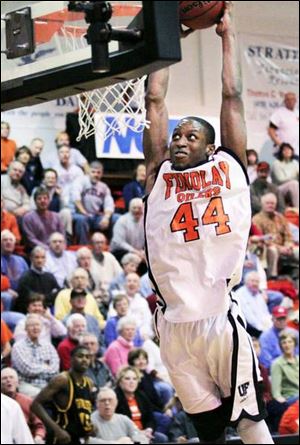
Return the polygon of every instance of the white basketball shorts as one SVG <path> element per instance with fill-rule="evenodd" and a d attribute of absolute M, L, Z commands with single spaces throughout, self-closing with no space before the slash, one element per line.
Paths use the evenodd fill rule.
<path fill-rule="evenodd" d="M 165 320 L 162 310 L 158 307 L 154 315 L 155 325 L 160 341 L 161 358 L 168 370 L 172 382 L 185 411 L 191 414 L 195 414 L 212 410 L 222 405 L 221 398 L 232 396 L 233 406 L 230 420 L 233 422 L 239 420 L 243 411 L 243 416 L 254 419 L 259 417 L 258 389 L 257 384 L 261 379 L 257 358 L 253 349 L 251 339 L 244 326 L 246 325 L 237 302 L 231 298 L 230 310 L 226 313 L 194 322 L 171 323 Z"/>

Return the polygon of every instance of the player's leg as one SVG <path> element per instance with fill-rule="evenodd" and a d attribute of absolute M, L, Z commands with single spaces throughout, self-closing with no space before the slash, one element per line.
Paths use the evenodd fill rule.
<path fill-rule="evenodd" d="M 213 410 L 196 414 L 188 414 L 193 423 L 194 427 L 202 444 L 203 441 L 206 444 L 225 444 L 225 428 L 227 425 L 228 420 L 224 418 L 222 405 L 217 408 Z"/>
<path fill-rule="evenodd" d="M 213 363 L 219 358 L 218 366 L 211 367 L 211 372 L 221 390 L 224 397 L 231 395 L 231 406 L 224 406 L 225 413 L 229 414 L 228 420 L 238 425 L 237 429 L 244 444 L 269 444 L 273 443 L 272 437 L 268 428 L 264 420 L 266 416 L 266 412 L 262 396 L 263 392 L 263 387 L 256 356 L 253 350 L 252 342 L 245 328 L 243 317 L 241 316 L 238 304 L 233 300 L 227 316 L 228 321 L 225 327 L 223 318 L 219 317 L 216 326 L 216 332 L 222 330 L 223 333 L 218 342 L 214 340 L 209 349 L 209 353 L 212 357 L 210 361 Z M 232 339 L 232 349 L 230 346 Z"/>
<path fill-rule="evenodd" d="M 206 443 L 224 443 L 225 437 L 224 432 L 227 422 L 223 415 L 223 409 L 221 405 L 220 393 L 211 377 L 208 364 L 206 360 L 206 342 L 205 335 L 209 328 L 206 320 L 202 320 L 197 322 L 183 323 L 169 323 L 163 317 L 160 311 L 158 311 L 155 325 L 160 337 L 160 342 L 161 356 L 164 363 L 168 370 L 171 380 L 185 411 L 190 417 L 194 425 L 200 440 Z"/>
<path fill-rule="evenodd" d="M 226 443 L 225 438 L 225 428 L 229 424 L 232 400 L 233 399 L 229 398 L 224 400 L 222 405 L 216 409 L 209 412 L 192 415 L 189 415 L 198 434 L 200 440 L 208 444 L 222 444 Z M 237 430 L 244 444 L 273 444 L 274 442 L 270 432 L 264 420 L 261 420 L 257 422 L 249 419 L 243 419 L 238 423 Z"/>
<path fill-rule="evenodd" d="M 237 427 L 238 434 L 239 434 L 244 444 L 273 444 L 274 442 L 271 435 L 266 423 L 264 420 L 258 422 L 248 419 L 242 419 L 239 423 Z"/>
<path fill-rule="evenodd" d="M 238 375 L 248 383 L 244 387 L 238 377 L 232 380 L 233 385 L 234 409 L 235 415 L 239 417 L 239 410 L 247 412 L 248 416 L 253 418 L 242 418 L 237 425 L 237 430 L 244 444 L 269 444 L 274 443 L 270 432 L 264 418 L 267 414 L 263 400 L 263 383 L 261 379 L 256 356 L 253 350 L 253 346 L 244 326 L 244 320 L 242 319 L 238 305 L 233 301 L 228 319 L 233 330 L 233 338 L 237 340 L 238 346 L 234 347 L 236 351 L 236 364 L 231 370 L 232 377 Z M 255 392 L 249 393 L 251 387 L 255 388 Z M 248 371 L 251 370 L 252 378 Z M 235 351 L 232 352 L 234 357 Z"/>

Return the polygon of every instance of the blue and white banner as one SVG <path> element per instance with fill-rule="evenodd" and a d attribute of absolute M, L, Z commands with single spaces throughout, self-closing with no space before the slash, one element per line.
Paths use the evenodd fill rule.
<path fill-rule="evenodd" d="M 109 136 L 105 141 L 101 135 L 96 133 L 96 153 L 98 158 L 133 159 L 144 159 L 143 153 L 142 140 L 143 136 L 142 132 L 137 133 L 130 129 L 124 126 L 120 134 L 115 133 L 113 136 Z M 219 145 L 219 119 L 212 117 L 205 117 L 201 116 L 213 125 L 215 129 L 217 137 L 216 138 L 216 145 Z M 169 135 L 171 135 L 177 123 L 182 117 L 171 117 L 169 120 Z M 105 118 L 109 121 L 113 119 L 113 116 Z"/>
<path fill-rule="evenodd" d="M 42 153 L 42 161 L 45 168 L 52 164 L 54 154 L 56 157 L 56 149 L 54 140 L 58 132 L 65 130 L 66 120 L 66 113 L 70 112 L 74 112 L 78 105 L 76 97 L 72 96 L 33 106 L 20 108 L 1 113 L 2 120 L 9 122 L 11 127 L 11 132 L 10 137 L 17 141 L 17 146 L 28 145 L 34 137 L 41 137 L 45 143 L 45 147 Z M 95 138 L 97 158 L 132 159 L 143 159 L 142 136 L 142 132 L 137 133 L 130 129 L 124 126 L 120 135 L 116 133 L 105 140 L 101 136 L 96 133 Z M 220 145 L 219 130 L 219 117 L 200 116 L 212 124 L 216 132 L 216 146 Z M 169 120 L 169 135 L 171 135 L 177 123 L 183 116 L 172 116 Z M 125 113 L 121 118 L 127 119 Z M 113 116 L 105 118 L 109 121 Z"/>

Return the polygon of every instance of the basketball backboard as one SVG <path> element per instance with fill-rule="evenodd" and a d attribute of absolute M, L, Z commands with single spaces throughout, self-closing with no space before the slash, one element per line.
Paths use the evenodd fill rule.
<path fill-rule="evenodd" d="M 80 5 L 90 5 L 109 2 L 83 2 L 49 1 L 33 2 L 1 1 L 1 19 L 9 18 L 10 12 L 29 7 L 33 24 L 33 41 L 35 49 L 32 54 L 10 59 L 1 53 L 1 105 L 4 110 L 40 103 L 60 97 L 65 97 L 116 83 L 128 79 L 134 78 L 179 61 L 181 57 L 178 18 L 178 1 L 150 1 L 111 1 L 112 16 L 108 23 L 115 30 L 138 29 L 136 40 L 124 43 L 113 40 L 108 43 L 109 66 L 106 72 L 93 72 L 91 60 L 91 47 L 85 38 L 90 24 L 86 22 L 86 13 L 74 11 Z M 7 48 L 5 22 L 1 20 L 1 33 L 2 51 Z"/>

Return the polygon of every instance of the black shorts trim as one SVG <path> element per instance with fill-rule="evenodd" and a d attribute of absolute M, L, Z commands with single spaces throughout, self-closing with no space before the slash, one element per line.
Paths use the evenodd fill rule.
<path fill-rule="evenodd" d="M 230 309 L 228 312 L 228 319 L 232 327 L 233 331 L 233 349 L 232 353 L 231 374 L 231 393 L 232 403 L 233 403 L 235 396 L 235 392 L 237 377 L 237 369 L 238 357 L 239 341 L 238 334 L 234 318 L 232 315 Z"/>
<path fill-rule="evenodd" d="M 258 378 L 255 365 L 254 352 L 252 347 L 250 343 L 250 337 L 249 340 L 249 347 L 251 348 L 252 360 L 252 376 L 256 394 L 256 399 L 258 407 L 259 414 L 255 415 L 255 416 L 248 413 L 243 409 L 238 419 L 234 421 L 229 421 L 229 425 L 236 427 L 239 422 L 244 418 L 257 422 L 266 418 L 267 414 L 266 408 L 263 399 L 263 389 L 262 382 L 258 382 Z M 233 343 L 232 362 L 231 385 L 231 397 L 232 409 L 235 398 L 237 375 L 238 352 L 239 348 L 239 342 L 238 333 L 235 320 L 229 309 L 228 314 L 228 319 L 232 327 L 233 331 Z M 242 318 L 238 315 L 237 318 L 238 321 L 242 326 L 244 330 L 245 328 Z"/>
<path fill-rule="evenodd" d="M 163 297 L 156 282 L 153 274 L 151 268 L 149 258 L 148 245 L 146 233 L 146 221 L 148 209 L 148 196 L 150 195 L 147 195 L 144 200 L 145 205 L 144 210 L 144 223 L 145 243 L 145 251 L 148 269 L 148 274 L 151 281 L 154 287 L 154 291 L 156 295 L 160 300 L 160 303 L 158 300 L 158 303 L 161 307 L 162 312 L 164 313 L 166 309 L 167 305 L 166 302 Z"/>

